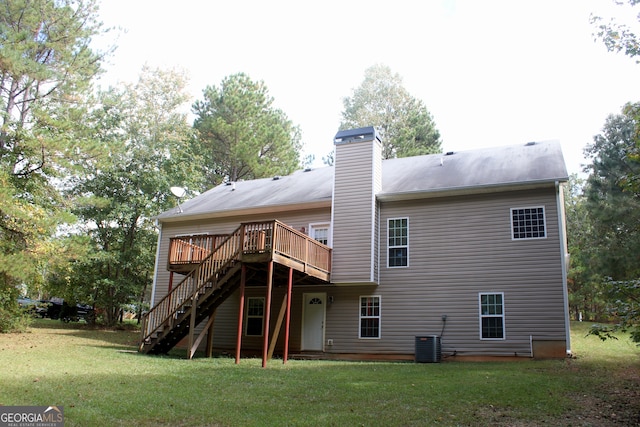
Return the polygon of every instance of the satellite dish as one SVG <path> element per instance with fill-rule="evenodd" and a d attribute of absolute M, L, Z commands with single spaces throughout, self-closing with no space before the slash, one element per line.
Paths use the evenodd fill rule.
<path fill-rule="evenodd" d="M 174 186 L 175 187 L 170 187 L 170 190 L 173 195 L 178 199 L 178 213 L 183 213 L 182 209 L 180 205 L 180 199 L 186 195 L 187 190 L 186 188 Z"/>
<path fill-rule="evenodd" d="M 175 187 L 170 187 L 170 189 L 171 193 L 179 199 L 183 197 L 186 193 L 187 189 L 186 188 L 174 186 Z"/>

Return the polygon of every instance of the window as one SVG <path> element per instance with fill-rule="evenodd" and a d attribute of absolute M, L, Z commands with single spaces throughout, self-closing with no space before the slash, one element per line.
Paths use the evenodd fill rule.
<path fill-rule="evenodd" d="M 380 338 L 380 296 L 365 296 L 360 298 L 360 310 L 359 317 L 360 321 L 359 338 Z"/>
<path fill-rule="evenodd" d="M 245 335 L 250 336 L 263 336 L 264 313 L 265 297 L 249 297 L 247 300 L 246 318 Z"/>
<path fill-rule="evenodd" d="M 323 224 L 310 224 L 310 231 L 309 235 L 314 239 L 325 245 L 330 246 L 330 224 L 325 223 Z"/>
<path fill-rule="evenodd" d="M 528 208 L 511 208 L 512 239 L 529 239 L 546 238 L 546 229 L 544 207 L 532 207 Z"/>
<path fill-rule="evenodd" d="M 408 218 L 400 218 L 396 219 L 388 219 L 388 267 L 403 267 L 408 266 Z"/>
<path fill-rule="evenodd" d="M 480 319 L 481 339 L 505 339 L 504 324 L 504 293 L 479 293 L 480 313 Z"/>

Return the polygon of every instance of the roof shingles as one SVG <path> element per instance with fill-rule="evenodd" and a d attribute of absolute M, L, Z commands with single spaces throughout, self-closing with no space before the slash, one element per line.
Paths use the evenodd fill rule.
<path fill-rule="evenodd" d="M 380 197 L 388 197 L 458 190 L 472 191 L 477 188 L 532 184 L 567 180 L 568 176 L 559 142 L 554 141 L 493 148 L 487 148 L 456 152 L 450 155 L 439 154 L 384 160 L 382 164 L 382 191 Z M 175 208 L 158 215 L 158 221 L 185 219 L 261 209 L 270 209 L 279 207 L 331 202 L 333 189 L 334 167 L 323 167 L 307 171 L 299 171 L 287 176 L 236 182 L 234 186 L 222 184 L 182 204 L 182 213 Z"/>

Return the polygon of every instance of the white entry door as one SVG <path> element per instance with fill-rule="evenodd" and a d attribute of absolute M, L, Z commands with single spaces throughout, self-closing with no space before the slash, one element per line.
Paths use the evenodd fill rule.
<path fill-rule="evenodd" d="M 323 351 L 324 332 L 326 293 L 305 293 L 303 296 L 303 314 L 302 337 L 302 350 L 311 351 Z"/>

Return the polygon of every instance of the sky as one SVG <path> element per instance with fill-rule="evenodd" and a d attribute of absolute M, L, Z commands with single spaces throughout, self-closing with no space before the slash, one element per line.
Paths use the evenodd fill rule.
<path fill-rule="evenodd" d="M 471 0 L 398 0 L 392 1 L 326 0 L 318 3 L 290 0 L 257 1 L 253 0 L 103 0 L 99 17 L 107 27 L 120 27 L 95 43 L 110 43 L 119 46 L 105 65 L 106 72 L 99 83 L 103 86 L 136 81 L 143 66 L 183 70 L 190 78 L 189 90 L 195 102 L 207 86 L 219 86 L 225 77 L 240 72 L 265 83 L 275 103 L 301 131 L 305 154 L 314 154 L 317 167 L 333 148 L 333 139 L 340 123 L 344 100 L 363 82 L 365 70 L 375 64 L 384 64 L 401 76 L 408 93 L 424 102 L 442 136 L 443 151 L 457 151 L 550 140 L 560 140 L 569 173 L 580 173 L 584 164 L 583 148 L 601 131 L 608 115 L 619 113 L 625 102 L 640 101 L 640 65 L 622 54 L 610 53 L 594 36 L 594 26 L 589 22 L 590 14 L 636 23 L 633 9 L 614 6 L 612 0 L 475 1 Z"/>

